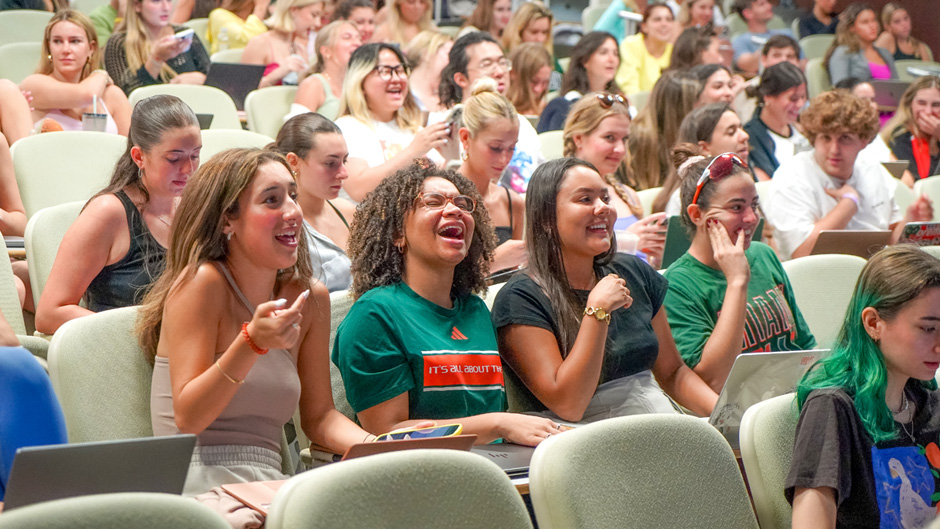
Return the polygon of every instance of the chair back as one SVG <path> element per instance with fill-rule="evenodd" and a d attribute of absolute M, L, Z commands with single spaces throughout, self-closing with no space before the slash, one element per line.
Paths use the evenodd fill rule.
<path fill-rule="evenodd" d="M 652 212 L 653 204 L 663 188 L 660 187 L 651 188 L 637 191 L 637 194 L 640 200 L 643 210 L 643 215 L 648 217 Z"/>
<path fill-rule="evenodd" d="M 921 195 L 926 195 L 933 203 L 940 204 L 940 202 L 936 202 L 940 199 L 940 175 L 935 175 L 927 178 L 915 181 L 913 189 L 913 193 L 914 197 Z M 935 211 L 934 214 L 933 221 L 936 222 L 940 216 L 940 211 Z"/>
<path fill-rule="evenodd" d="M 913 190 L 900 180 L 895 178 L 895 186 L 894 199 L 901 212 L 904 213 L 909 205 L 914 201 L 915 197 Z"/>
<path fill-rule="evenodd" d="M 230 525 L 220 515 L 201 503 L 177 495 L 157 493 L 114 493 L 73 497 L 26 506 L 4 514 L 0 520 L 0 529 L 29 529 L 39 527 L 47 529 L 124 529 L 130 527 L 137 529 L 159 529 L 170 527 L 181 529 L 230 529 Z"/>
<path fill-rule="evenodd" d="M 237 109 L 233 100 L 227 93 L 215 87 L 200 85 L 172 84 L 157 84 L 159 85 L 142 86 L 132 91 L 129 96 L 131 107 L 141 100 L 154 95 L 167 94 L 178 97 L 189 106 L 195 113 L 210 114 L 214 115 L 210 129 L 229 129 L 242 130 Z"/>
<path fill-rule="evenodd" d="M 818 34 L 806 36 L 800 39 L 799 43 L 804 56 L 807 60 L 824 58 L 829 48 L 834 40 L 835 36 L 831 34 Z"/>
<path fill-rule="evenodd" d="M 581 17 L 582 27 L 587 31 L 591 31 L 597 22 L 608 8 L 609 4 L 607 5 L 589 5 L 582 10 Z"/>
<path fill-rule="evenodd" d="M 338 327 L 342 323 L 355 301 L 349 291 L 344 290 L 330 293 L 331 319 L 329 345 L 329 350 L 332 351 Z M 333 398 L 335 408 L 352 420 L 355 420 L 355 412 L 346 397 L 345 387 L 338 367 L 331 362 L 330 367 Z"/>
<path fill-rule="evenodd" d="M 812 98 L 831 89 L 831 83 L 828 72 L 821 57 L 808 60 L 805 71 L 807 80 L 807 89 L 809 98 Z"/>
<path fill-rule="evenodd" d="M 194 18 L 182 23 L 182 25 L 193 29 L 203 45 L 208 49 L 208 18 Z"/>
<path fill-rule="evenodd" d="M 236 49 L 232 49 L 222 50 L 212 54 L 209 60 L 213 63 L 240 63 L 244 48 L 238 48 Z"/>
<path fill-rule="evenodd" d="M 150 409 L 150 391 L 153 368 L 140 347 L 134 330 L 139 307 L 126 307 L 101 312 L 69 321 L 57 330 L 52 339 L 49 351 L 49 368 L 51 380 L 62 405 L 70 442 L 84 442 L 147 437 L 153 436 Z"/>
<path fill-rule="evenodd" d="M 0 33 L 0 45 L 19 42 L 43 42 L 45 27 L 53 16 L 51 12 L 29 9 L 16 9 L 12 10 L 0 10 L 0 28 L 4 28 Z"/>
<path fill-rule="evenodd" d="M 791 525 L 792 510 L 784 495 L 785 480 L 789 472 L 798 417 L 793 392 L 757 403 L 747 409 L 742 418 L 740 432 L 740 450 L 756 513 L 761 529 L 789 529 Z"/>
<path fill-rule="evenodd" d="M 251 91 L 246 97 L 244 106 L 247 117 L 247 125 L 249 130 L 265 135 L 271 138 L 276 138 L 279 131 L 284 122 L 284 118 L 288 113 L 298 90 L 297 86 L 272 86 Z M 335 119 L 335 116 L 324 116 L 330 119 Z"/>
<path fill-rule="evenodd" d="M 41 56 L 41 42 L 18 42 L 0 45 L 0 78 L 8 79 L 17 84 L 21 83 L 23 79 L 35 72 Z"/>
<path fill-rule="evenodd" d="M 563 130 L 553 130 L 538 134 L 538 138 L 540 142 L 540 149 L 542 154 L 546 160 L 550 160 L 563 157 L 563 153 L 564 149 L 563 144 Z"/>
<path fill-rule="evenodd" d="M 650 91 L 642 91 L 627 95 L 629 104 L 635 108 L 637 112 L 642 111 L 645 107 L 650 97 Z"/>
<path fill-rule="evenodd" d="M 791 284 L 796 302 L 804 318 L 815 338 L 818 348 L 831 348 L 836 339 L 841 326 L 858 277 L 866 262 L 864 258 L 843 254 L 812 255 L 787 261 L 783 265 Z"/>
<path fill-rule="evenodd" d="M 539 445 L 532 457 L 530 468 L 530 494 L 538 526 L 542 529 L 689 527 L 704 529 L 758 528 L 743 480 L 731 448 L 717 429 L 700 419 L 678 414 L 646 414 L 599 421 L 550 438 Z"/>
<path fill-rule="evenodd" d="M 295 529 L 321 527 L 348 529 L 368 527 L 401 528 L 440 526 L 452 529 L 526 529 L 532 526 L 520 495 L 504 472 L 495 464 L 476 454 L 450 450 L 406 450 L 367 457 L 322 467 L 297 475 L 280 488 L 270 506 L 266 524 L 267 529 Z"/>
<path fill-rule="evenodd" d="M 898 80 L 911 82 L 917 77 L 924 75 L 936 75 L 935 72 L 940 71 L 940 63 L 929 60 L 904 59 L 895 62 L 895 67 L 898 74 Z M 915 69 L 909 73 L 908 68 Z M 917 70 L 926 68 L 926 70 L 919 71 Z"/>
<path fill-rule="evenodd" d="M 205 162 L 218 153 L 228 149 L 237 148 L 263 148 L 274 140 L 270 137 L 254 132 L 245 130 L 215 129 L 201 130 L 202 146 L 200 157 L 201 164 Z"/>
<path fill-rule="evenodd" d="M 68 229 L 78 216 L 84 206 L 85 201 L 76 201 L 45 208 L 40 210 L 30 217 L 25 230 L 25 246 L 26 252 L 29 257 L 27 261 L 33 299 L 37 307 L 41 294 L 47 281 L 57 254 L 58 248 Z"/>
<path fill-rule="evenodd" d="M 74 201 L 86 201 L 108 185 L 116 164 L 127 148 L 127 138 L 120 135 L 97 132 L 75 131 L 61 131 L 24 137 L 15 143 L 11 148 L 16 179 L 27 217 L 30 217 L 41 209 Z"/>
<path fill-rule="evenodd" d="M 0 312 L 4 318 L 13 330 L 15 334 L 22 335 L 27 334 L 26 328 L 20 303 L 14 280 L 14 276 L 11 264 L 8 258 L 0 259 Z M 7 248 L 4 240 L 0 237 L 0 255 L 7 256 Z"/>

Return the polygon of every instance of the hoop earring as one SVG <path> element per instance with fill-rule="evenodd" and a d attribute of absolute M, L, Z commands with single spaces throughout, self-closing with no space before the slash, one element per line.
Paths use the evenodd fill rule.
<path fill-rule="evenodd" d="M 404 251 L 404 243 L 400 243 L 402 244 L 395 244 L 395 246 L 397 249 L 399 254 L 403 255 Z"/>

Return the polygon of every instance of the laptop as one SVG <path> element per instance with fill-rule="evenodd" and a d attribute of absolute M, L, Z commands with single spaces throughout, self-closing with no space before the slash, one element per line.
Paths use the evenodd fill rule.
<path fill-rule="evenodd" d="M 527 477 L 529 471 L 530 461 L 536 447 L 532 447 L 503 442 L 505 443 L 501 443 L 475 446 L 471 449 L 471 452 L 484 457 L 497 464 L 511 479 Z"/>
<path fill-rule="evenodd" d="M 244 101 L 249 92 L 258 88 L 265 69 L 265 65 L 257 65 L 234 63 L 211 63 L 204 84 L 218 88 L 226 92 L 233 100 L 238 110 L 244 110 Z"/>
<path fill-rule="evenodd" d="M 869 82 L 875 91 L 874 102 L 878 105 L 880 110 L 895 110 L 899 107 L 902 96 L 910 85 L 910 81 L 890 80 L 871 80 Z"/>
<path fill-rule="evenodd" d="M 920 246 L 935 246 L 940 245 L 940 222 L 916 222 L 906 224 L 903 229 L 900 237 L 898 243 L 914 244 Z"/>
<path fill-rule="evenodd" d="M 17 450 L 7 484 L 3 507 L 4 512 L 35 503 L 83 495 L 123 492 L 155 492 L 177 494 L 182 493 L 196 440 L 195 435 L 185 434 L 171 436 L 85 443 L 24 447 Z"/>
<path fill-rule="evenodd" d="M 830 350 L 797 351 L 739 354 L 733 365 L 708 422 L 721 432 L 734 450 L 739 448 L 739 434 L 741 418 L 748 407 L 765 400 L 792 392 L 802 377 L 814 363 L 830 354 Z"/>
<path fill-rule="evenodd" d="M 675 215 L 668 218 L 667 231 L 661 267 L 664 270 L 687 252 L 691 244 L 684 227 L 681 222 L 680 216 Z M 752 241 L 761 241 L 765 219 L 761 218 L 758 223 L 752 235 Z"/>
<path fill-rule="evenodd" d="M 882 166 L 891 174 L 891 176 L 897 179 L 901 179 L 905 170 L 909 167 L 909 161 L 905 160 L 900 161 L 885 161 L 881 162 Z"/>
<path fill-rule="evenodd" d="M 810 255 L 829 254 L 845 254 L 858 256 L 867 259 L 872 255 L 886 246 L 890 243 L 891 231 L 887 230 L 821 230 Z"/>
<path fill-rule="evenodd" d="M 214 114 L 195 113 L 201 130 L 206 130 L 210 128 L 214 117 Z"/>

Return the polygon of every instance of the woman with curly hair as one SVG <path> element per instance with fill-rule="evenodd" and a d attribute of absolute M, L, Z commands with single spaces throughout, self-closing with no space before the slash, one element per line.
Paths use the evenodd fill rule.
<path fill-rule="evenodd" d="M 897 241 L 905 224 L 909 222 L 930 221 L 933 217 L 933 208 L 929 199 L 922 194 L 902 213 L 893 198 L 896 181 L 875 164 L 857 162 L 858 155 L 877 134 L 879 121 L 877 114 L 868 102 L 845 91 L 838 90 L 824 93 L 813 99 L 809 108 L 802 114 L 800 122 L 813 149 L 799 153 L 778 167 L 772 179 L 771 190 L 773 198 L 766 212 L 775 232 L 778 249 L 785 258 L 809 255 L 821 230 L 894 230 L 891 241 Z"/>
<path fill-rule="evenodd" d="M 342 375 L 348 399 L 364 429 L 376 434 L 411 425 L 422 420 L 462 423 L 464 433 L 477 435 L 479 444 L 502 438 L 514 443 L 534 446 L 557 430 L 559 425 L 544 418 L 507 413 L 502 367 L 488 310 L 477 293 L 482 292 L 496 242 L 489 216 L 473 183 L 455 172 L 438 169 L 425 158 L 389 177 L 362 201 L 352 226 L 349 251 L 352 260 L 354 305 L 337 331 L 332 357 Z"/>
<path fill-rule="evenodd" d="M 718 396 L 682 362 L 671 333 L 663 303 L 668 283 L 659 273 L 635 256 L 617 253 L 613 226 L 616 217 L 605 182 L 590 163 L 573 157 L 548 161 L 537 169 L 526 196 L 526 236 L 531 257 L 528 272 L 514 276 L 498 293 L 493 310 L 493 320 L 497 329 L 501 354 L 510 369 L 504 371 L 521 380 L 519 400 L 525 408 L 567 421 L 588 422 L 619 416 L 646 413 L 674 413 L 674 408 L 666 393 L 697 414 L 710 415 Z"/>
<path fill-rule="evenodd" d="M 796 402 L 800 410 L 789 475 L 786 479 L 784 493 L 793 506 L 792 527 L 865 528 L 890 527 L 928 527 L 937 514 L 936 495 L 930 495 L 938 487 L 936 450 L 940 426 L 940 396 L 935 379 L 940 357 L 940 261 L 913 246 L 901 246 L 883 249 L 867 262 L 858 280 L 832 355 L 814 365 L 797 387 Z"/>

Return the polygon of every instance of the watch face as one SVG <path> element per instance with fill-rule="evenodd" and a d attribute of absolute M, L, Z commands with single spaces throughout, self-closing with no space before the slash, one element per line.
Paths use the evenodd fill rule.
<path fill-rule="evenodd" d="M 604 309 L 600 308 L 596 310 L 596 315 L 597 319 L 602 320 L 606 319 L 607 315 L 607 313 Z"/>

